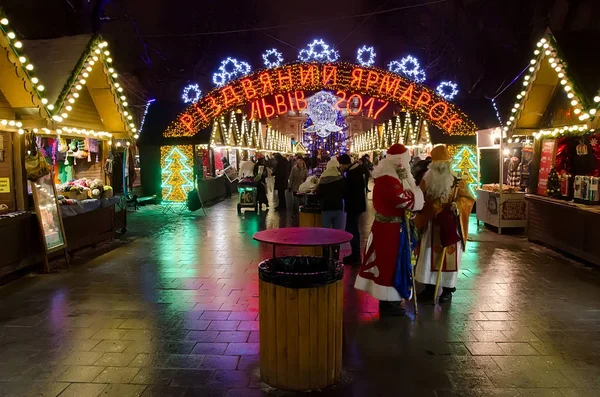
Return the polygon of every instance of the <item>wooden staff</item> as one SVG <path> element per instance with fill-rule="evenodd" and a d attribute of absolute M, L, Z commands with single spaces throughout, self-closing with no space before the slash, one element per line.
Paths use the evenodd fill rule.
<path fill-rule="evenodd" d="M 413 289 L 412 291 L 413 295 L 415 312 L 415 315 L 418 315 L 418 306 L 416 289 L 415 272 L 415 266 L 416 262 L 411 245 L 410 230 L 411 232 L 409 217 L 405 215 L 405 225 L 407 234 L 409 250 L 410 250 L 411 264 L 412 285 Z"/>
<path fill-rule="evenodd" d="M 440 283 L 442 270 L 446 254 L 446 251 L 447 247 L 443 247 L 441 257 L 437 274 L 436 281 L 434 297 L 434 305 L 439 303 L 439 299 L 438 295 L 439 289 L 439 285 Z"/>

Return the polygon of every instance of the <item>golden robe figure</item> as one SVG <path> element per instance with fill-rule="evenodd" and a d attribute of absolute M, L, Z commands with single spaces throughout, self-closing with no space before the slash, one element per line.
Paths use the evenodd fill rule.
<path fill-rule="evenodd" d="M 415 277 L 418 282 L 426 285 L 425 291 L 420 294 L 419 299 L 428 300 L 433 298 L 439 266 L 443 260 L 440 286 L 444 288 L 440 298 L 440 302 L 446 302 L 450 300 L 456 285 L 460 263 L 467 239 L 469 217 L 475 201 L 465 182 L 455 177 L 452 173 L 450 163 L 450 156 L 445 146 L 436 146 L 431 153 L 432 161 L 420 184 L 425 197 L 425 204 L 422 211 L 416 215 L 415 223 L 421 232 L 421 238 L 418 255 Z M 444 258 L 442 258 L 443 251 L 441 234 L 442 228 L 439 217 L 442 211 L 451 211 L 456 217 L 456 242 L 446 247 Z"/>

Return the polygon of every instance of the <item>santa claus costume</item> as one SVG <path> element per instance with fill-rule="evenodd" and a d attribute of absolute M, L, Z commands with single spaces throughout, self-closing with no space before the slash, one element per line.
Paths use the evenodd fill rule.
<path fill-rule="evenodd" d="M 425 204 L 422 211 L 415 218 L 415 223 L 421 232 L 421 239 L 415 277 L 418 282 L 426 285 L 425 290 L 419 294 L 419 300 L 429 300 L 434 299 L 435 286 L 437 279 L 439 264 L 443 261 L 440 283 L 442 290 L 440 302 L 450 301 L 457 282 L 459 266 L 467 238 L 468 232 L 468 219 L 475 201 L 464 181 L 457 178 L 452 174 L 450 163 L 450 156 L 445 146 L 437 146 L 431 151 L 432 162 L 422 180 L 420 186 L 425 196 Z"/>
<path fill-rule="evenodd" d="M 402 299 L 410 299 L 412 292 L 411 265 L 410 261 L 411 249 L 408 236 L 410 232 L 406 227 L 406 221 L 407 211 L 417 211 L 421 209 L 424 203 L 423 193 L 416 184 L 409 170 L 410 154 L 407 148 L 400 144 L 393 144 L 387 152 L 386 158 L 381 161 L 372 173 L 375 182 L 373 192 L 373 204 L 376 214 L 368 239 L 363 263 L 359 271 L 355 284 L 355 288 L 366 292 L 380 301 L 380 310 L 388 309 L 392 312 L 400 313 L 399 305 L 386 303 L 391 302 L 399 303 Z"/>

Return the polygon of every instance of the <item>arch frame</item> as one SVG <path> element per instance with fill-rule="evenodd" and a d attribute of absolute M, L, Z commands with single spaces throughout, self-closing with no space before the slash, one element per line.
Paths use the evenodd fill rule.
<path fill-rule="evenodd" d="M 368 113 L 376 118 L 376 113 L 391 103 L 398 105 L 407 110 L 418 113 L 433 125 L 450 135 L 474 135 L 478 127 L 457 106 L 444 99 L 432 89 L 391 72 L 375 67 L 367 67 L 345 62 L 324 63 L 308 62 L 298 62 L 283 65 L 275 68 L 259 70 L 231 81 L 226 84 L 211 91 L 187 107 L 167 128 L 163 133 L 163 137 L 186 137 L 193 136 L 202 129 L 211 126 L 213 121 L 225 113 L 243 106 L 251 105 L 251 118 L 269 118 L 295 110 L 303 110 L 306 106 L 307 92 L 330 90 L 342 98 L 340 103 L 354 96 L 360 97 L 361 108 L 373 98 Z M 271 96 L 275 102 L 268 103 L 264 100 Z M 362 95 L 371 97 L 364 102 Z"/>

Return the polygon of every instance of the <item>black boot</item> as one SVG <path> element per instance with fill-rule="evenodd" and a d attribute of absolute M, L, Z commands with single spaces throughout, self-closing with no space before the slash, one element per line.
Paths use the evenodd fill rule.
<path fill-rule="evenodd" d="M 435 289 L 435 285 L 427 284 L 425 284 L 425 289 L 421 291 L 421 292 L 417 294 L 417 301 L 420 302 L 426 302 L 433 301 L 434 299 Z"/>
<path fill-rule="evenodd" d="M 452 298 L 452 293 L 456 291 L 456 288 L 445 288 L 444 286 L 442 293 L 439 298 L 439 303 L 446 303 L 451 302 Z"/>
<path fill-rule="evenodd" d="M 401 316 L 405 315 L 406 311 L 402 307 L 400 302 L 379 301 L 379 310 L 380 316 Z"/>

